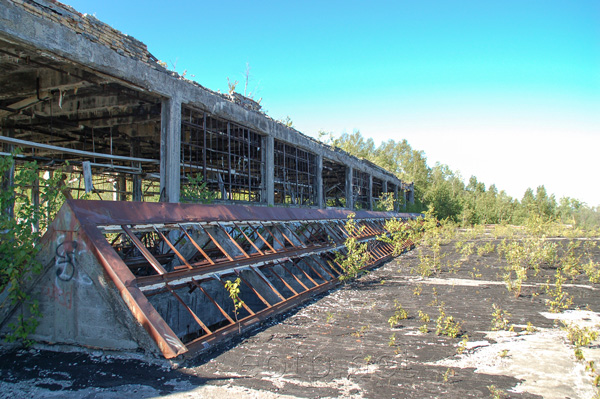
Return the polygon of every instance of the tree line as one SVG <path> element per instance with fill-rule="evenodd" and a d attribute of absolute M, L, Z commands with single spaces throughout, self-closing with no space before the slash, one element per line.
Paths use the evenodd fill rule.
<path fill-rule="evenodd" d="M 366 159 L 392 172 L 404 181 L 414 182 L 415 204 L 409 207 L 408 211 L 421 212 L 431 208 L 438 219 L 448 219 L 463 225 L 490 224 L 498 224 L 503 223 L 519 225 L 526 223 L 529 218 L 536 217 L 549 221 L 557 221 L 583 228 L 591 229 L 600 228 L 600 206 L 592 207 L 574 198 L 564 197 L 557 200 L 553 194 L 549 194 L 543 184 L 535 189 L 528 188 L 521 200 L 510 197 L 504 190 L 500 190 L 493 184 L 488 187 L 472 175 L 467 182 L 457 173 L 444 164 L 437 163 L 432 167 L 428 166 L 425 152 L 415 149 L 404 139 L 400 141 L 388 140 L 376 146 L 372 138 L 365 139 L 358 130 L 352 133 L 343 133 L 336 137 L 331 133 L 319 132 L 319 139 L 325 143 L 341 149 L 357 157 Z"/>

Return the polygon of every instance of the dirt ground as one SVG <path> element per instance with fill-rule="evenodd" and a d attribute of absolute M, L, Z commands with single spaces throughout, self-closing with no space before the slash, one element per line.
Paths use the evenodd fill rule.
<path fill-rule="evenodd" d="M 582 349 L 586 361 L 577 361 L 561 320 L 578 325 L 598 329 L 600 324 L 600 300 L 597 286 L 589 282 L 585 275 L 565 281 L 563 289 L 574 300 L 570 309 L 560 313 L 550 313 L 543 287 L 549 277 L 553 282 L 556 266 L 543 265 L 538 276 L 528 278 L 518 299 L 508 291 L 501 277 L 506 261 L 495 252 L 478 256 L 476 248 L 490 242 L 496 245 L 501 241 L 489 238 L 475 240 L 475 253 L 465 256 L 456 252 L 453 242 L 443 246 L 444 263 L 461 264 L 455 272 L 447 271 L 424 278 L 410 271 L 420 263 L 417 249 L 381 266 L 353 282 L 319 297 L 294 311 L 258 327 L 252 332 L 193 360 L 178 364 L 99 353 L 59 352 L 43 349 L 15 350 L 2 353 L 0 365 L 0 398 L 119 398 L 123 397 L 214 398 L 226 396 L 233 398 L 275 397 L 432 398 L 437 397 L 590 398 L 597 392 L 586 364 L 590 359 L 600 365 L 600 348 L 596 341 Z M 442 301 L 446 317 L 450 316 L 461 324 L 456 338 L 435 334 Z M 514 331 L 491 331 L 493 305 L 511 314 L 507 318 Z M 409 316 L 391 327 L 388 321 L 396 312 L 399 303 Z M 591 251 L 594 262 L 600 262 L 600 248 Z M 430 320 L 427 324 L 419 318 L 419 311 L 429 314 Z M 424 323 L 430 332 L 422 332 Z M 465 351 L 459 353 L 462 340 Z M 568 240 L 557 240 L 560 246 Z"/>

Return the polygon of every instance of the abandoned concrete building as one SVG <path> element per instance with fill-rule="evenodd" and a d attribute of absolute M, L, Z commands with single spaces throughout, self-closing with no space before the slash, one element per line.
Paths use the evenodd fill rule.
<path fill-rule="evenodd" d="M 256 101 L 235 93 L 219 94 L 164 68 L 143 43 L 63 4 L 50 0 L 0 0 L 0 156 L 7 156 L 20 147 L 15 163 L 36 160 L 46 175 L 68 164 L 68 200 L 43 239 L 40 258 L 45 268 L 32 287 L 44 315 L 35 337 L 41 341 L 114 349 L 145 349 L 171 358 L 207 347 L 212 341 L 249 326 L 331 287 L 343 273 L 333 251 L 343 251 L 344 238 L 353 236 L 369 244 L 370 265 L 391 257 L 394 247 L 375 238 L 386 233 L 385 220 L 411 217 L 397 212 L 413 200 L 413 187 L 384 169 L 319 142 L 267 116 Z M 201 181 L 215 205 L 187 205 L 186 189 Z M 231 302 L 225 285 L 233 277 L 240 277 L 242 302 L 238 312 Z M 0 295 L 0 330 L 4 331 L 18 309 Z M 375 212 L 376 203 L 390 192 L 394 194 L 393 212 Z M 351 210 L 356 210 L 357 231 L 348 231 L 344 222 Z M 3 176 L 3 189 L 10 188 L 10 176 Z"/>

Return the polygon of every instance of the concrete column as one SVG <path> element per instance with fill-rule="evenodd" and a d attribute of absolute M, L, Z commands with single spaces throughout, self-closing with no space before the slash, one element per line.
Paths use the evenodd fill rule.
<path fill-rule="evenodd" d="M 12 197 L 14 197 L 14 185 L 15 163 L 13 159 L 11 167 L 6 170 L 4 174 L 0 178 L 0 189 L 4 192 L 10 192 Z M 0 210 L 1 212 L 5 212 L 10 218 L 14 218 L 14 203 L 10 205 L 5 209 Z M 14 145 L 5 143 L 3 146 L 3 151 L 7 153 L 12 153 L 14 150 Z M 6 130 L 2 133 L 9 137 L 14 137 L 12 130 Z"/>
<path fill-rule="evenodd" d="M 319 154 L 316 157 L 316 191 L 317 201 L 316 205 L 317 205 L 319 209 L 323 209 L 325 207 L 324 200 L 324 195 L 323 178 L 322 174 L 323 170 L 323 156 Z"/>
<path fill-rule="evenodd" d="M 399 210 L 399 205 L 398 207 L 399 202 L 399 198 L 398 194 L 399 188 L 397 184 L 394 187 L 394 210 L 397 211 Z"/>
<path fill-rule="evenodd" d="M 353 186 L 353 168 L 347 165 L 346 170 L 346 180 L 345 184 L 346 200 L 346 208 L 349 209 L 353 210 L 354 209 Z"/>
<path fill-rule="evenodd" d="M 127 183 L 126 178 L 123 174 L 118 177 L 117 184 L 117 188 L 119 192 L 118 199 L 119 197 L 119 201 L 127 201 Z"/>
<path fill-rule="evenodd" d="M 162 202 L 178 202 L 180 193 L 180 180 L 181 176 L 180 165 L 181 129 L 181 100 L 179 96 L 173 96 L 172 98 L 162 101 L 161 110 L 161 145 L 160 152 L 161 156 L 160 161 L 160 189 Z"/>
<path fill-rule="evenodd" d="M 373 188 L 373 176 L 371 175 L 369 175 L 369 191 L 368 195 L 369 201 L 369 210 L 373 210 L 374 208 Z"/>
<path fill-rule="evenodd" d="M 142 179 L 140 174 L 136 174 L 132 176 L 132 201 L 142 201 Z M 141 149 L 139 140 L 134 138 L 131 143 L 131 157 L 141 157 Z M 141 170 L 141 163 L 136 162 L 131 165 L 137 167 Z"/>
<path fill-rule="evenodd" d="M 265 196 L 267 204 L 273 206 L 274 204 L 274 140 L 273 136 L 266 136 L 264 139 L 265 161 L 265 165 L 263 177 L 265 190 Z"/>
<path fill-rule="evenodd" d="M 388 181 L 384 180 L 383 179 L 382 186 L 382 191 L 383 193 L 387 193 L 388 191 Z"/>

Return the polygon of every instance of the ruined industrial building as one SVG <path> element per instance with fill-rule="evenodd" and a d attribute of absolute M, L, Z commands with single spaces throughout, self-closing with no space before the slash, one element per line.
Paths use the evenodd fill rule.
<path fill-rule="evenodd" d="M 284 311 L 336 285 L 342 272 L 334 251 L 345 252 L 344 240 L 350 236 L 369 244 L 370 266 L 392 257 L 394 247 L 375 238 L 386 233 L 385 220 L 411 217 L 399 212 L 413 200 L 413 187 L 384 169 L 319 142 L 267 116 L 256 101 L 235 93 L 219 94 L 164 68 L 142 43 L 91 17 L 53 0 L 0 0 L 0 141 L 4 157 L 21 148 L 15 159 L 18 167 L 26 161 L 37 161 L 44 176 L 66 167 L 64 186 L 68 199 L 42 239 L 40 257 L 44 270 L 32 281 L 31 294 L 39 302 L 43 318 L 33 338 L 42 342 L 115 350 L 140 351 L 171 358 L 200 352 L 219 340 Z M 5 293 L 0 295 L 0 331 L 4 332 L 24 306 L 7 301 Z M 186 188 L 200 182 L 212 205 L 187 204 Z M 239 276 L 242 306 L 237 313 L 224 285 Z M 393 193 L 393 212 L 375 211 L 377 201 Z M 344 221 L 355 210 L 358 229 L 348 230 Z M 3 190 L 10 189 L 10 176 L 3 176 Z M 40 204 L 32 188 L 32 203 Z"/>

